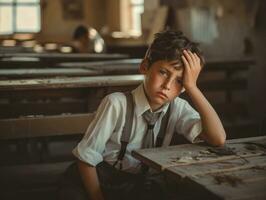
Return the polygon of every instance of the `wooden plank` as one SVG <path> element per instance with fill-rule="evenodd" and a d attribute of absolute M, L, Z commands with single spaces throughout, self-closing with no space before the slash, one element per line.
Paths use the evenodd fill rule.
<path fill-rule="evenodd" d="M 204 175 L 200 177 L 188 177 L 194 184 L 198 184 L 202 186 L 206 190 L 212 193 L 221 199 L 227 200 L 246 199 L 265 199 L 266 195 L 265 185 L 266 181 L 266 168 L 255 168 L 237 170 L 232 172 L 228 172 L 212 174 Z"/>
<path fill-rule="evenodd" d="M 229 140 L 227 142 L 228 144 L 232 144 L 245 143 L 249 143 L 254 142 L 262 144 L 265 144 L 266 136 L 259 136 L 257 137 L 253 137 L 241 138 Z"/>
<path fill-rule="evenodd" d="M 67 69 L 57 68 L 46 68 L 42 69 L 1 69 L 0 72 L 0 79 L 9 78 L 7 79 L 14 78 L 20 79 L 25 78 L 51 77 L 62 76 L 89 76 L 102 75 L 100 74 L 104 73 L 99 70 L 98 71 L 95 69 L 87 69 L 71 68 Z"/>
<path fill-rule="evenodd" d="M 136 150 L 132 151 L 132 156 L 146 164 L 160 171 L 170 167 L 176 166 L 189 165 L 195 163 L 203 163 L 207 162 L 209 163 L 226 160 L 234 158 L 238 158 L 239 156 L 244 157 L 250 157 L 258 155 L 264 154 L 264 151 L 260 149 L 247 149 L 246 147 L 247 145 L 236 140 L 234 144 L 233 140 L 227 144 L 226 147 L 232 149 L 232 153 L 228 155 L 216 155 L 218 154 L 213 152 L 223 150 L 215 147 L 210 147 L 203 144 L 188 144 L 157 148 L 153 149 L 146 149 Z M 255 138 L 253 142 L 262 142 L 264 145 L 266 142 L 266 136 L 258 137 L 255 141 Z"/>
<path fill-rule="evenodd" d="M 87 62 L 68 62 L 60 63 L 57 65 L 58 67 L 69 68 L 85 68 L 85 69 L 89 68 L 89 70 L 92 66 L 92 68 L 96 67 L 101 69 L 102 67 L 111 68 L 118 66 L 123 66 L 125 65 L 132 66 L 132 68 L 136 67 L 137 65 L 138 67 L 142 60 L 143 59 L 123 59 L 119 60 L 111 60 L 105 61 Z"/>
<path fill-rule="evenodd" d="M 116 76 L 109 76 L 87 77 L 77 77 L 61 78 L 39 79 L 34 79 L 26 80 L 28 79 L 20 80 L 4 80 L 0 81 L 0 91 L 24 90 L 40 89 L 65 88 L 71 88 L 94 87 L 102 87 L 119 86 L 132 85 L 136 85 L 140 84 L 143 80 L 143 75 L 118 75 Z"/>
<path fill-rule="evenodd" d="M 1 129 L 0 138 L 1 140 L 12 139 L 27 138 L 36 137 L 51 136 L 66 135 L 83 134 L 86 130 L 86 129 L 93 117 L 93 114 L 70 114 L 72 115 L 67 115 L 45 116 L 25 117 L 14 119 L 4 119 L 0 120 L 0 131 Z"/>
<path fill-rule="evenodd" d="M 57 100 L 45 102 L 47 101 L 45 101 L 41 102 L 37 100 L 33 102 L 18 102 L 4 103 L 6 104 L 0 103 L 0 108 L 1 112 L 0 115 L 0 119 L 15 118 L 24 116 L 45 115 L 53 115 L 81 113 L 86 113 L 97 110 L 97 107 L 92 107 L 92 105 L 87 101 L 80 99 L 73 99 L 73 101 L 66 102 L 62 100 L 60 101 L 55 101 Z M 97 103 L 101 101 L 99 99 Z M 96 98 L 95 101 L 97 100 Z"/>
<path fill-rule="evenodd" d="M 208 163 L 196 163 L 189 165 L 183 165 L 170 167 L 166 169 L 165 168 L 165 172 L 168 176 L 173 177 L 178 180 L 188 177 L 193 177 L 195 178 L 205 176 L 209 174 L 216 174 L 221 173 L 232 172 L 240 170 L 253 169 L 257 169 L 255 168 L 261 169 L 265 168 L 266 170 L 266 157 L 265 155 L 261 155 L 259 156 L 249 157 L 241 158 L 243 157 L 229 159 L 227 160 L 220 161 Z"/>
<path fill-rule="evenodd" d="M 98 61 L 111 60 L 124 59 L 128 58 L 128 55 L 122 54 L 85 54 L 87 53 L 81 54 L 77 54 L 69 53 L 71 54 L 57 53 L 4 53 L 0 54 L 0 64 L 1 68 L 32 68 L 32 67 L 36 68 L 40 68 L 49 66 L 50 67 L 55 66 L 59 63 L 64 62 L 71 62 L 92 61 Z"/>
<path fill-rule="evenodd" d="M 123 59 L 128 58 L 128 55 L 124 54 L 106 54 L 86 53 L 43 53 L 2 53 L 1 55 L 0 53 L 0 58 L 6 58 L 10 57 L 23 58 L 28 57 L 32 58 L 51 59 L 62 59 L 62 61 L 72 60 L 76 60 L 80 62 L 80 61 L 85 60 L 102 60 Z"/>

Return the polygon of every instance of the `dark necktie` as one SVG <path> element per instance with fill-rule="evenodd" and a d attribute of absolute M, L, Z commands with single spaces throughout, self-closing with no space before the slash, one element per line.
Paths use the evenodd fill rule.
<path fill-rule="evenodd" d="M 154 130 L 153 132 L 154 126 L 160 115 L 160 113 L 154 113 L 149 110 L 148 110 L 142 114 L 145 120 L 147 123 L 148 127 L 145 135 L 144 138 L 142 147 L 145 148 L 150 148 L 154 147 L 155 142 L 154 139 Z"/>

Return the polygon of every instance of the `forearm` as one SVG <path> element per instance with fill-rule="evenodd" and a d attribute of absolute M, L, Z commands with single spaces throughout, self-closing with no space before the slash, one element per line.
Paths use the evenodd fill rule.
<path fill-rule="evenodd" d="M 89 165 L 81 161 L 78 161 L 78 168 L 80 172 L 85 188 L 92 200 L 104 200 L 97 174 L 96 168 Z"/>
<path fill-rule="evenodd" d="M 192 101 L 195 106 L 201 117 L 202 123 L 202 132 L 200 136 L 202 139 L 211 144 L 216 146 L 220 146 L 224 144 L 226 137 L 225 131 L 221 122 L 216 112 L 208 101 L 202 93 L 197 87 L 194 87 L 189 89 L 188 88 L 187 92 Z"/>

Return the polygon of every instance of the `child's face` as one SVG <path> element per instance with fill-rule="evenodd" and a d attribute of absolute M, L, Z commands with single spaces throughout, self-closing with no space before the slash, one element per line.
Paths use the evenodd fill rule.
<path fill-rule="evenodd" d="M 150 105 L 153 111 L 163 106 L 166 103 L 171 101 L 181 93 L 183 87 L 182 86 L 183 66 L 177 63 L 181 62 L 175 61 L 169 61 L 161 60 L 154 63 L 149 67 L 143 63 L 141 64 L 140 69 L 141 73 L 145 75 L 145 80 L 144 85 L 146 94 Z"/>

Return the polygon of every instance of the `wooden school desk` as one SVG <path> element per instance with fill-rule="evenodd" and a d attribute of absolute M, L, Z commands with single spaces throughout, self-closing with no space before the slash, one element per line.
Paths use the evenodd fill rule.
<path fill-rule="evenodd" d="M 7 80 L 14 79 L 34 78 L 59 77 L 72 77 L 81 76 L 79 77 L 86 76 L 95 76 L 104 74 L 99 70 L 74 68 L 69 69 L 55 68 L 32 68 L 30 69 L 1 69 L 0 72 L 0 80 L 2 80 L 9 79 Z"/>
<path fill-rule="evenodd" d="M 81 68 L 91 70 L 98 70 L 102 71 L 103 74 L 108 75 L 130 74 L 139 74 L 139 66 L 142 60 L 143 59 L 123 59 L 119 60 L 100 61 L 92 62 L 66 62 L 58 64 L 57 67 L 68 68 Z"/>
<path fill-rule="evenodd" d="M 38 68 L 50 66 L 50 67 L 62 62 L 66 62 L 97 61 L 112 60 L 123 59 L 128 58 L 128 55 L 122 54 L 94 54 L 82 53 L 84 54 L 78 53 L 77 54 L 71 53 L 68 54 L 64 53 L 4 53 L 0 54 L 0 68 L 29 68 L 36 67 Z"/>
<path fill-rule="evenodd" d="M 123 59 L 128 58 L 128 55 L 122 54 L 105 54 L 87 53 L 2 53 L 1 55 L 0 53 L 0 58 L 23 58 L 28 57 L 33 58 L 37 58 L 48 61 L 51 60 L 53 61 L 55 59 L 58 61 L 62 62 L 73 61 L 79 61 L 77 62 L 84 61 L 89 61 L 106 60 L 110 60 Z"/>
<path fill-rule="evenodd" d="M 194 144 L 187 144 L 151 149 L 133 151 L 132 155 L 137 159 L 149 166 L 155 169 L 162 171 L 170 178 L 179 183 L 179 187 L 183 187 L 183 191 L 188 191 L 187 198 L 191 197 L 191 199 L 203 197 L 207 199 L 266 199 L 266 136 L 261 136 L 259 137 L 244 138 L 238 139 L 228 140 L 224 148 L 212 147 L 202 143 Z"/>
<path fill-rule="evenodd" d="M 1 109 L 0 118 L 11 118 L 29 115 L 55 115 L 65 113 L 86 113 L 95 111 L 102 98 L 108 94 L 115 91 L 128 91 L 133 89 L 143 81 L 143 75 L 117 75 L 115 76 L 104 76 L 82 77 L 68 77 L 33 79 L 11 80 L 0 80 L 0 111 Z"/>

